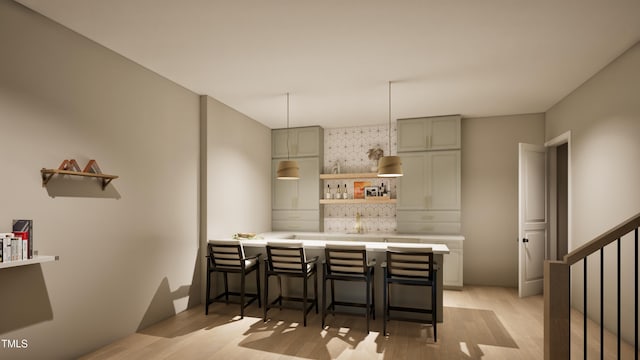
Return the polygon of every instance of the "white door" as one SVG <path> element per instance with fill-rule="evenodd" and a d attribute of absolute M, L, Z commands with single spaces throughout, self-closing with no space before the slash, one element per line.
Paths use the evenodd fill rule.
<path fill-rule="evenodd" d="M 524 297 L 542 293 L 543 285 L 543 266 L 546 252 L 547 236 L 547 223 L 546 190 L 546 148 L 541 146 L 519 143 L 519 237 L 518 241 L 519 257 L 519 296 Z"/>

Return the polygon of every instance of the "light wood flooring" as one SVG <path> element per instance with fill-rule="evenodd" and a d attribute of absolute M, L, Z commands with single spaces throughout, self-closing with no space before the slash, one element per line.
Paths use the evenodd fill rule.
<path fill-rule="evenodd" d="M 321 314 L 309 313 L 307 328 L 302 326 L 301 311 L 290 309 L 270 309 L 267 323 L 262 322 L 262 311 L 255 303 L 247 308 L 244 319 L 239 319 L 239 305 L 218 303 L 210 305 L 208 317 L 204 315 L 204 306 L 198 306 L 106 346 L 81 358 L 84 359 L 325 359 L 543 359 L 543 297 L 539 296 L 520 299 L 513 288 L 465 286 L 464 291 L 444 291 L 444 322 L 438 325 L 438 341 L 434 344 L 432 326 L 418 323 L 390 320 L 388 327 L 389 337 L 382 336 L 382 314 L 378 314 L 367 336 L 364 315 L 344 314 L 328 315 L 326 327 L 321 329 Z M 581 337 L 582 322 L 580 314 L 576 314 L 572 337 Z M 582 358 L 582 339 L 577 339 L 572 349 L 572 358 Z M 632 358 L 633 349 L 625 344 L 622 358 Z M 615 349 L 615 342 L 608 333 L 605 342 Z M 589 343 L 595 352 L 598 347 L 590 337 Z M 606 358 L 616 358 L 609 349 Z M 599 354 L 590 354 L 589 358 L 599 358 Z M 592 334 L 599 337 L 599 332 L 589 330 Z"/>

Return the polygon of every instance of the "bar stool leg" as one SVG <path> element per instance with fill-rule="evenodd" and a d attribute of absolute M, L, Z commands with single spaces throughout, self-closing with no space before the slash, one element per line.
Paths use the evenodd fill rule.
<path fill-rule="evenodd" d="M 303 319 L 303 326 L 306 327 L 306 312 L 307 306 L 308 284 L 308 277 L 304 276 L 303 279 L 304 284 L 303 285 L 303 303 L 302 307 Z"/>
<path fill-rule="evenodd" d="M 259 262 L 255 265 L 256 267 L 256 290 L 258 305 L 259 309 L 261 306 L 261 298 L 260 279 L 260 266 Z"/>
<path fill-rule="evenodd" d="M 314 271 L 314 291 L 315 313 L 318 314 L 318 296 L 317 273 L 317 269 L 315 273 Z"/>
<path fill-rule="evenodd" d="M 372 311 L 372 315 L 374 321 L 375 319 L 375 284 L 374 267 L 372 267 L 371 270 L 371 287 Z"/>
<path fill-rule="evenodd" d="M 267 314 L 269 307 L 268 297 L 269 291 L 269 276 L 268 271 L 265 267 L 264 282 L 264 302 L 263 317 L 263 321 L 266 322 L 267 320 Z"/>
<path fill-rule="evenodd" d="M 241 274 L 241 285 L 240 294 L 241 319 L 245 318 L 244 317 L 245 297 L 245 289 L 246 277 L 244 271 L 242 271 Z"/>
<path fill-rule="evenodd" d="M 211 282 L 210 278 L 211 276 L 210 267 L 209 263 L 207 263 L 207 270 L 206 277 L 207 275 L 206 284 L 206 294 L 205 311 L 205 315 L 208 315 L 208 310 L 210 302 L 210 292 Z M 209 262 L 208 258 L 207 262 Z"/>
<path fill-rule="evenodd" d="M 325 325 L 326 313 L 326 279 L 327 281 L 326 276 L 327 271 L 326 268 L 326 263 L 323 267 L 322 280 L 322 293 L 323 291 L 322 299 L 322 306 L 321 304 L 322 310 L 322 328 L 324 329 Z"/>
<path fill-rule="evenodd" d="M 371 303 L 370 305 L 371 299 L 371 293 L 370 289 L 371 285 L 370 280 L 371 280 L 369 276 L 367 276 L 366 283 L 366 324 L 367 334 L 369 334 L 370 317 L 371 313 Z"/>

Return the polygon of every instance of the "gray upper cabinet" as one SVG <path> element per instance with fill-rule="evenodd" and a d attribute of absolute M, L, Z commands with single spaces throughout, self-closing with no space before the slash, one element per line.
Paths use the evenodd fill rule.
<path fill-rule="evenodd" d="M 322 150 L 324 145 L 323 140 L 323 133 L 322 128 L 315 126 L 306 127 L 283 129 L 276 129 L 272 130 L 272 158 L 303 157 L 317 157 L 321 156 Z M 288 142 L 289 146 L 287 149 L 287 137 L 289 140 Z"/>
<path fill-rule="evenodd" d="M 318 200 L 321 196 L 321 182 L 319 177 L 323 164 L 323 151 L 324 147 L 323 128 L 316 126 L 285 129 L 272 129 L 272 231 L 322 231 L 323 225 L 322 216 L 323 212 Z M 296 180 L 280 180 L 276 178 L 277 168 L 279 161 L 288 157 L 298 162 L 300 179 Z M 287 150 L 287 136 L 289 140 L 289 147 Z"/>
<path fill-rule="evenodd" d="M 461 149 L 461 115 L 452 115 L 450 116 L 445 116 L 405 119 L 400 119 L 397 121 L 398 137 L 398 152 L 406 152 L 436 150 Z"/>
<path fill-rule="evenodd" d="M 461 165 L 460 150 L 452 150 L 450 151 L 441 151 L 406 153 L 400 154 L 403 165 L 404 176 L 398 179 L 398 195 L 397 210 L 459 210 L 461 202 Z"/>

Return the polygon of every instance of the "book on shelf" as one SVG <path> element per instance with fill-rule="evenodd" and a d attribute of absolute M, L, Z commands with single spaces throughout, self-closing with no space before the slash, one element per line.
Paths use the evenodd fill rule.
<path fill-rule="evenodd" d="M 11 240 L 13 236 L 13 233 L 0 233 L 0 240 L 2 248 L 2 262 L 7 262 L 11 261 Z"/>
<path fill-rule="evenodd" d="M 26 256 L 24 259 L 29 259 L 33 258 L 33 220 L 19 219 L 13 221 L 12 229 L 14 234 L 22 239 L 26 246 L 25 252 Z"/>
<path fill-rule="evenodd" d="M 22 240 L 20 237 L 14 236 L 11 239 L 11 261 L 15 261 L 22 260 Z"/>

